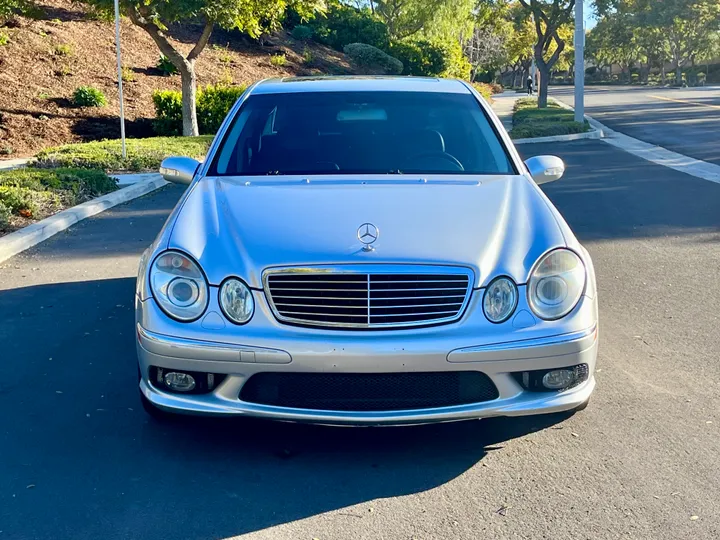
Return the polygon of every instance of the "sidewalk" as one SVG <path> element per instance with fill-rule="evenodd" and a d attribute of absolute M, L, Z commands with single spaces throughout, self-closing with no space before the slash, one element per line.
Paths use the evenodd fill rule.
<path fill-rule="evenodd" d="M 512 127 L 512 114 L 514 105 L 517 100 L 523 97 L 526 97 L 526 94 L 513 91 L 506 91 L 500 94 L 493 96 L 492 110 L 497 114 L 506 130 L 509 132 Z"/>
<path fill-rule="evenodd" d="M 17 168 L 25 165 L 31 158 L 18 158 L 15 159 L 0 160 L 0 170 L 8 170 Z"/>

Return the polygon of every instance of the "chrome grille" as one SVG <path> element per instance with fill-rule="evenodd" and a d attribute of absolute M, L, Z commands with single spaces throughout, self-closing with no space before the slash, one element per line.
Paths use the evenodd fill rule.
<path fill-rule="evenodd" d="M 266 293 L 276 318 L 282 322 L 312 326 L 347 328 L 371 328 L 415 326 L 452 322 L 462 315 L 472 287 L 470 270 L 452 267 L 402 267 L 401 271 L 387 269 L 379 265 L 373 265 L 372 270 L 366 267 L 352 268 L 297 268 L 266 271 L 264 279 Z"/>

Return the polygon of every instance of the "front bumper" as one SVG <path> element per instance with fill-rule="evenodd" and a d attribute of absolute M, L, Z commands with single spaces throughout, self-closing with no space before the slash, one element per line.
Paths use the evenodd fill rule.
<path fill-rule="evenodd" d="M 332 347 L 332 343 L 324 345 L 322 354 L 302 343 L 278 343 L 277 349 L 172 337 L 149 331 L 138 323 L 138 357 L 142 375 L 140 390 L 151 403 L 161 409 L 179 413 L 226 416 L 248 416 L 279 420 L 343 425 L 415 424 L 503 416 L 517 416 L 558 412 L 574 409 L 588 400 L 595 387 L 594 373 L 597 353 L 598 335 L 596 323 L 584 330 L 545 337 L 497 343 L 467 348 L 454 348 L 443 342 L 443 350 L 413 350 L 412 344 L 380 340 L 372 344 L 371 355 L 366 341 L 343 342 L 343 347 Z M 264 372 L 378 373 L 444 371 L 463 371 L 476 370 L 488 375 L 498 389 L 499 397 L 492 401 L 439 408 L 384 411 L 336 411 L 287 408 L 240 401 L 239 395 L 243 384 L 254 374 Z M 147 378 L 150 366 L 183 371 L 207 372 L 227 375 L 221 384 L 209 394 L 177 394 L 161 390 L 149 383 Z M 589 368 L 589 379 L 577 387 L 561 392 L 527 392 L 511 374 L 517 372 L 568 367 L 586 363 Z"/>

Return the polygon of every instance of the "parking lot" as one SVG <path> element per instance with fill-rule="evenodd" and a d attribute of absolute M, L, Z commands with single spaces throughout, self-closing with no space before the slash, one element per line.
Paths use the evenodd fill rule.
<path fill-rule="evenodd" d="M 143 413 L 137 395 L 133 324 L 133 294 L 138 257 L 157 233 L 183 188 L 169 187 L 85 221 L 0 266 L 0 539 L 70 538 L 77 539 L 222 539 L 245 535 L 256 539 L 566 538 L 715 539 L 720 537 L 720 339 L 720 186 L 647 162 L 597 140 L 549 145 L 534 144 L 518 147 L 523 155 L 558 154 L 569 165 L 565 178 L 544 190 L 594 257 L 599 287 L 601 331 L 598 386 L 589 408 L 583 413 L 402 428 L 339 428 L 234 420 L 187 420 L 159 426 Z"/>

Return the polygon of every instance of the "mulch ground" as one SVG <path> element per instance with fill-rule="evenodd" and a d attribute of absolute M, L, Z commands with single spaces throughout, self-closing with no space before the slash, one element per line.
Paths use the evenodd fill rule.
<path fill-rule="evenodd" d="M 9 35 L 10 43 L 0 47 L 0 159 L 30 156 L 41 148 L 68 143 L 119 137 L 117 77 L 113 22 L 100 21 L 84 6 L 68 0 L 40 0 L 39 6 L 43 15 L 38 19 L 19 17 L 0 30 Z M 262 45 L 248 39 L 238 32 L 216 30 L 209 45 L 196 62 L 199 85 L 219 83 L 242 84 L 269 77 L 334 73 L 338 74 L 353 73 L 343 54 L 315 44 L 295 41 L 285 32 L 273 36 Z M 180 89 L 180 76 L 164 76 L 155 67 L 161 54 L 147 33 L 123 19 L 121 31 L 123 63 L 133 80 L 124 82 L 126 125 L 128 137 L 153 136 L 151 123 L 154 113 L 151 96 L 155 89 Z M 73 91 L 81 85 L 95 86 L 105 93 L 109 104 L 102 108 L 74 108 L 70 101 Z M 184 25 L 169 30 L 175 42 L 185 52 L 190 50 L 201 29 L 192 25 Z M 278 53 L 286 53 L 287 63 L 281 67 L 271 66 L 270 57 Z M 307 49 L 313 60 L 306 63 L 302 57 Z"/>

